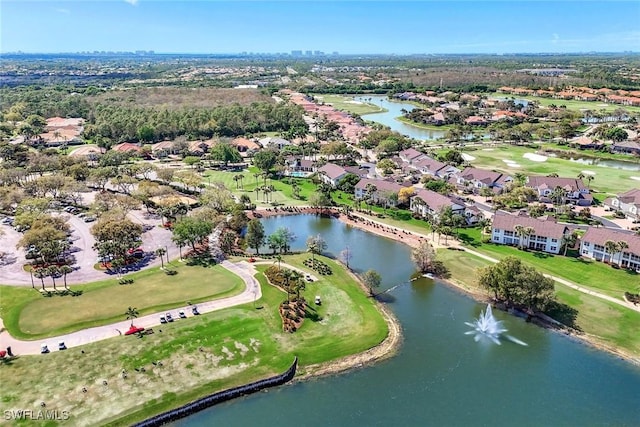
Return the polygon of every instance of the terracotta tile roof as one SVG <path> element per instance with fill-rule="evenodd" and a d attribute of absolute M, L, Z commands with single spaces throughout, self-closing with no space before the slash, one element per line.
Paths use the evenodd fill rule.
<path fill-rule="evenodd" d="M 618 242 L 623 241 L 630 247 L 623 252 L 630 252 L 640 256 L 640 236 L 635 235 L 612 229 L 601 227 L 589 227 L 586 233 L 581 237 L 582 242 L 587 242 L 599 245 L 604 246 L 607 241 L 611 241 Z"/>
<path fill-rule="evenodd" d="M 551 219 L 543 220 L 521 215 L 512 215 L 501 211 L 497 211 L 493 218 L 492 228 L 510 231 L 514 231 L 516 225 L 520 225 L 524 227 L 532 227 L 535 231 L 535 235 L 544 237 L 553 238 L 560 240 L 567 229 L 566 225 L 557 223 Z"/>
<path fill-rule="evenodd" d="M 117 151 L 124 152 L 131 152 L 135 151 L 136 152 L 140 151 L 140 147 L 137 145 L 133 143 L 127 142 L 115 145 L 110 149 Z"/>

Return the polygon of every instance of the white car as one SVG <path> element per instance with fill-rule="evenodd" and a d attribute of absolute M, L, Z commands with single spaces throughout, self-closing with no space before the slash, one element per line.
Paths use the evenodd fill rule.
<path fill-rule="evenodd" d="M 41 344 L 41 354 L 45 354 L 50 352 L 49 348 L 48 350 L 48 345 L 46 343 L 42 343 L 44 344 Z"/>

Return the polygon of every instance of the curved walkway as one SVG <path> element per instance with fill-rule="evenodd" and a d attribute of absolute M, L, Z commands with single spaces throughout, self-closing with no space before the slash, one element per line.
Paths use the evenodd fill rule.
<path fill-rule="evenodd" d="M 55 337 L 51 337 L 36 341 L 24 341 L 13 338 L 4 327 L 2 320 L 0 318 L 0 349 L 6 349 L 9 345 L 14 355 L 29 355 L 40 354 L 41 343 L 46 343 L 50 351 L 57 351 L 59 341 L 64 341 L 68 348 L 75 347 L 93 342 L 115 337 L 121 335 L 128 330 L 131 324 L 130 320 L 115 323 L 86 329 Z M 245 289 L 241 294 L 226 298 L 209 301 L 197 304 L 198 310 L 201 314 L 252 302 L 261 298 L 262 294 L 258 281 L 253 277 L 256 271 L 252 265 L 245 261 L 234 263 L 225 260 L 220 264 L 226 269 L 242 278 L 246 285 Z M 193 317 L 190 305 L 170 310 L 142 316 L 134 320 L 134 324 L 138 327 L 150 328 L 160 325 L 160 316 L 168 311 L 177 322 L 181 321 L 178 315 L 178 310 L 184 310 L 187 317 Z"/>
<path fill-rule="evenodd" d="M 544 274 L 545 278 L 546 276 L 563 285 L 578 291 L 613 303 L 635 311 L 640 312 L 640 306 L 634 304 L 623 299 L 618 299 L 602 293 L 588 289 L 563 278 L 547 274 Z M 489 256 L 465 247 L 453 239 L 449 240 L 451 244 L 448 246 L 436 243 L 430 236 L 412 231 L 413 235 L 423 238 L 431 242 L 435 248 L 450 247 L 456 247 L 474 255 L 494 263 L 500 262 L 499 260 Z M 356 215 L 369 221 L 385 227 L 394 229 L 397 231 L 402 231 L 401 228 L 389 225 L 382 222 L 371 219 L 368 217 L 361 214 Z"/>

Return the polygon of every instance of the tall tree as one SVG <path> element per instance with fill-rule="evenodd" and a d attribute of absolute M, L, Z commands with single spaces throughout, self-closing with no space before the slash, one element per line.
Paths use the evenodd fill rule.
<path fill-rule="evenodd" d="M 180 219 L 174 226 L 172 239 L 177 243 L 183 246 L 190 244 L 193 250 L 196 251 L 196 244 L 202 243 L 206 237 L 212 233 L 213 229 L 213 224 L 209 221 L 195 218 L 187 216 Z"/>
<path fill-rule="evenodd" d="M 139 316 L 139 314 L 138 310 L 134 307 L 129 306 L 125 314 L 127 320 L 131 320 L 131 325 L 133 328 L 133 320 Z"/>
<path fill-rule="evenodd" d="M 365 285 L 368 287 L 370 295 L 372 296 L 376 295 L 374 289 L 380 288 L 381 282 L 381 278 L 380 274 L 376 271 L 371 268 L 362 274 L 362 279 Z"/>
<path fill-rule="evenodd" d="M 312 254 L 312 260 L 315 261 L 315 254 L 321 254 L 327 248 L 327 244 L 320 234 L 314 236 L 308 236 L 306 243 L 307 247 L 307 251 Z"/>
<path fill-rule="evenodd" d="M 413 249 L 411 253 L 412 260 L 417 266 L 419 270 L 423 273 L 428 272 L 433 270 L 433 265 L 436 259 L 436 255 L 433 247 L 430 243 L 426 241 L 422 241 L 419 246 Z"/>
<path fill-rule="evenodd" d="M 259 249 L 265 242 L 266 237 L 263 225 L 258 219 L 253 219 L 248 222 L 247 231 L 245 237 L 246 242 L 249 247 L 254 249 L 259 256 Z"/>

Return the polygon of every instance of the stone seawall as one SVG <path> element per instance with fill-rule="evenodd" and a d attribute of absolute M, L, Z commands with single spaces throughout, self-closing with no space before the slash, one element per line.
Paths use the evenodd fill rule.
<path fill-rule="evenodd" d="M 279 375 L 240 386 L 226 390 L 214 393 L 183 406 L 160 414 L 134 425 L 134 427 L 151 427 L 160 426 L 188 416 L 222 402 L 230 400 L 243 395 L 254 393 L 263 389 L 280 385 L 290 381 L 296 374 L 298 360 L 297 356 L 287 371 Z"/>

